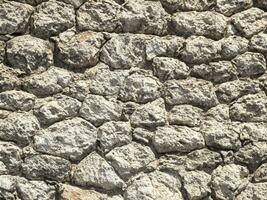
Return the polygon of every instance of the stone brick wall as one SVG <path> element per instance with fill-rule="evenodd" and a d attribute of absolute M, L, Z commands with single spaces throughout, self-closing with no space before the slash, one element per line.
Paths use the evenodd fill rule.
<path fill-rule="evenodd" d="M 133 0 L 0 0 L 0 199 L 7 200 L 267 200 L 267 75 L 266 70 L 267 48 L 267 0 L 167 0 L 155 1 Z"/>

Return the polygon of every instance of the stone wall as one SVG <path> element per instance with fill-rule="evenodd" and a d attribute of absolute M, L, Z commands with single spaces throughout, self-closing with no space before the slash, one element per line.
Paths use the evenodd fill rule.
<path fill-rule="evenodd" d="M 267 75 L 266 70 L 267 48 L 267 0 L 167 0 L 155 1 L 133 0 L 16 0 L 12 1 L 0 0 L 0 199 L 9 200 L 267 200 Z"/>

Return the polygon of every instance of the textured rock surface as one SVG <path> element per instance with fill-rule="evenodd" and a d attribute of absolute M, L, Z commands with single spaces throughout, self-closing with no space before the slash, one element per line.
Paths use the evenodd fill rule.
<path fill-rule="evenodd" d="M 266 70 L 267 54 L 267 0 L 262 0 L 0 0 L 0 199 L 7 200 L 267 200 L 267 74 Z"/>

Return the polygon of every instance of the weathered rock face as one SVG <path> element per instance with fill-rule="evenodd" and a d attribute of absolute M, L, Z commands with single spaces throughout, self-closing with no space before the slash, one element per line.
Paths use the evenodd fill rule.
<path fill-rule="evenodd" d="M 0 0 L 0 199 L 9 200 L 267 200 L 267 74 L 266 70 L 267 56 L 267 0 L 261 0 L 11 0 Z"/>

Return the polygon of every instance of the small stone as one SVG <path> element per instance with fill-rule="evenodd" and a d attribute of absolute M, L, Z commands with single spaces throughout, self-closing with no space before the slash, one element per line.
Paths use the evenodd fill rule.
<path fill-rule="evenodd" d="M 48 38 L 52 36 L 57 35 L 62 32 L 74 26 L 75 24 L 75 11 L 73 6 L 60 1 L 50 0 L 51 1 L 44 2 L 40 4 L 37 6 L 35 11 L 32 16 L 31 26 L 32 28 L 33 34 L 39 37 L 44 38 Z"/>
<path fill-rule="evenodd" d="M 261 32 L 263 33 L 258 33 L 260 34 L 255 35 L 251 38 L 250 43 L 252 49 L 262 53 L 266 55 L 267 58 L 267 33 Z"/>
<path fill-rule="evenodd" d="M 191 73 L 193 77 L 202 78 L 206 80 L 211 81 L 214 83 L 221 83 L 229 81 L 236 79 L 237 75 L 237 72 L 235 68 L 230 61 L 221 61 L 217 62 L 212 62 L 208 64 L 194 65 Z"/>
<path fill-rule="evenodd" d="M 33 71 L 38 69 L 42 71 L 44 70 L 53 64 L 53 53 L 50 45 L 48 41 L 43 40 L 29 35 L 25 35 L 21 36 L 15 37 L 7 42 L 6 45 L 7 50 L 6 51 L 7 60 L 11 65 L 13 68 L 17 68 L 28 74 L 33 72 Z"/>
<path fill-rule="evenodd" d="M 59 122 L 54 124 L 46 129 L 39 132 L 34 138 L 34 146 L 35 150 L 39 152 L 61 157 L 69 160 L 76 161 L 82 159 L 83 156 L 87 154 L 91 151 L 95 149 L 95 147 L 97 136 L 96 128 L 85 120 L 76 117 L 72 119 Z"/>
<path fill-rule="evenodd" d="M 147 200 L 170 199 L 180 200 L 184 199 L 179 189 L 181 188 L 181 184 L 178 177 L 173 176 L 164 172 L 159 171 L 155 171 L 147 174 L 141 174 L 133 180 L 131 184 L 128 186 L 126 191 L 124 195 L 125 200 L 138 200 L 142 199 Z"/>
<path fill-rule="evenodd" d="M 205 145 L 204 139 L 201 133 L 187 127 L 183 126 L 168 126 L 164 127 L 158 127 L 155 133 L 153 140 L 153 144 L 158 153 L 177 152 L 189 152 L 194 150 L 197 149 L 203 148 Z"/>
<path fill-rule="evenodd" d="M 253 177 L 256 182 L 266 182 L 267 180 L 267 163 L 265 163 L 261 165 L 254 173 L 254 177 Z"/>
<path fill-rule="evenodd" d="M 154 133 L 146 129 L 142 128 L 135 128 L 133 132 L 133 138 L 138 141 L 142 142 L 146 144 L 149 144 L 152 139 L 154 135 Z"/>
<path fill-rule="evenodd" d="M 98 133 L 98 139 L 101 150 L 102 150 L 105 152 L 109 151 L 113 148 L 115 147 L 124 145 L 130 143 L 132 140 L 131 130 L 131 126 L 129 122 L 124 122 L 118 121 L 120 122 L 116 122 L 110 121 L 112 122 L 107 122 L 98 128 L 97 135 Z"/>
<path fill-rule="evenodd" d="M 57 55 L 59 60 L 60 60 L 66 65 L 70 67 L 79 68 L 91 67 L 95 65 L 99 62 L 99 57 L 100 49 L 104 40 L 103 34 L 102 33 L 98 33 L 92 32 L 86 31 L 88 32 L 82 32 L 75 35 L 73 35 L 67 38 L 59 36 L 59 38 L 57 42 Z"/>
<path fill-rule="evenodd" d="M 126 179 L 130 178 L 132 176 L 141 170 L 147 167 L 147 165 L 156 159 L 154 154 L 150 148 L 146 146 L 144 146 L 138 143 L 133 142 L 133 143 L 128 144 L 120 147 L 117 147 L 110 151 L 106 156 L 107 159 L 119 174 L 122 177 Z"/>
<path fill-rule="evenodd" d="M 267 183 L 265 182 L 261 183 L 249 183 L 247 187 L 236 197 L 236 200 L 249 200 L 254 199 L 267 200 Z"/>
<path fill-rule="evenodd" d="M 0 137 L 2 140 L 13 141 L 23 146 L 29 144 L 30 141 L 32 136 L 36 133 L 40 127 L 38 119 L 33 115 L 34 114 L 24 112 L 20 113 L 16 113 L 14 112 L 10 114 L 5 118 L 0 120 Z"/>
<path fill-rule="evenodd" d="M 253 0 L 217 0 L 216 11 L 221 13 L 225 15 L 226 16 L 230 16 L 235 13 L 240 12 L 249 8 L 253 6 Z"/>
<path fill-rule="evenodd" d="M 52 95 L 62 92 L 64 88 L 68 86 L 69 85 L 72 78 L 71 74 L 66 70 L 61 68 L 53 67 L 51 67 L 46 71 L 40 74 L 34 74 L 28 77 L 25 77 L 22 84 L 24 89 L 31 93 L 41 97 Z"/>
<path fill-rule="evenodd" d="M 235 197 L 235 193 L 238 188 L 246 181 L 249 173 L 247 169 L 245 167 L 238 165 L 232 164 L 228 164 L 230 165 L 220 166 L 218 167 L 213 171 L 212 176 L 211 187 L 213 191 L 215 194 L 216 198 L 221 199 L 232 199 Z"/>
<path fill-rule="evenodd" d="M 22 164 L 22 171 L 26 178 L 31 179 L 39 179 L 37 180 L 44 179 L 48 179 L 58 181 L 68 181 L 69 179 L 70 172 L 71 168 L 71 163 L 65 159 L 52 156 L 44 155 L 32 155 L 34 156 L 27 157 L 25 158 L 23 163 Z"/>
<path fill-rule="evenodd" d="M 168 113 L 168 120 L 169 124 L 174 125 L 182 125 L 194 127 L 199 125 L 202 117 L 202 109 L 189 105 L 176 105 L 178 106 L 174 106 Z"/>
<path fill-rule="evenodd" d="M 190 70 L 190 69 L 184 62 L 180 61 L 177 59 L 166 57 L 155 57 L 152 63 L 154 75 L 158 77 L 161 81 L 164 81 L 172 79 L 184 79 L 189 76 Z"/>
<path fill-rule="evenodd" d="M 234 131 L 230 123 L 222 123 L 211 121 L 212 122 L 207 122 L 202 124 L 201 131 L 204 135 L 207 146 L 213 147 L 218 149 L 229 150 L 238 150 L 241 146 L 241 142 L 239 139 L 239 134 Z"/>
<path fill-rule="evenodd" d="M 80 112 L 80 116 L 92 123 L 93 125 L 98 126 L 99 126 L 104 123 L 110 121 L 119 121 L 122 113 L 122 107 L 118 102 L 110 100 L 108 100 L 101 96 L 89 94 L 90 95 L 87 95 L 81 107 Z"/>
<path fill-rule="evenodd" d="M 67 96 L 63 95 L 59 95 L 52 98 L 43 99 L 40 103 L 36 103 L 35 114 L 38 118 L 41 124 L 48 125 L 64 119 L 68 117 L 73 117 L 77 115 L 81 106 L 81 102 L 77 100 Z"/>
<path fill-rule="evenodd" d="M 25 4 L 13 1 L 7 1 L 0 4 L 0 35 L 11 34 L 22 34 L 26 32 L 28 25 L 29 20 L 31 15 L 34 10 L 32 6 Z"/>
<path fill-rule="evenodd" d="M 196 64 L 200 64 L 210 62 L 214 60 L 220 56 L 221 46 L 221 45 L 220 41 L 216 41 L 206 38 L 202 36 L 192 36 L 187 39 L 186 44 L 184 49 L 181 53 L 181 57 L 184 62 L 189 63 Z"/>
<path fill-rule="evenodd" d="M 229 103 L 245 95 L 249 94 L 253 94 L 257 93 L 261 91 L 259 83 L 255 81 L 248 79 L 238 79 L 240 80 L 231 81 L 223 83 L 217 86 L 216 94 L 218 98 L 219 101 L 223 103 Z"/>
<path fill-rule="evenodd" d="M 72 81 L 68 86 L 70 86 L 64 90 L 64 94 L 69 96 L 73 98 L 75 98 L 81 101 L 85 101 L 84 100 L 89 93 L 90 93 L 89 86 L 90 85 L 88 80 L 78 80 L 80 79 Z"/>
<path fill-rule="evenodd" d="M 237 71 L 241 77 L 257 77 L 265 73 L 266 69 L 266 63 L 265 59 L 263 55 L 259 53 L 246 52 L 246 53 L 240 55 L 233 59 L 232 62 L 236 67 Z"/>
<path fill-rule="evenodd" d="M 0 93 L 0 109 L 4 109 L 13 111 L 18 110 L 24 111 L 28 111 L 32 109 L 34 105 L 35 101 L 35 96 L 29 93 L 23 91 L 9 90 L 11 91 L 7 91 Z"/>
<path fill-rule="evenodd" d="M 166 81 L 164 84 L 163 97 L 165 99 L 166 103 L 170 105 L 191 104 L 191 105 L 203 108 L 209 108 L 217 105 L 218 101 L 215 93 L 215 89 L 212 83 L 200 79 L 190 78 L 191 79 L 181 80 L 172 80 Z"/>
<path fill-rule="evenodd" d="M 234 26 L 241 34 L 247 38 L 249 38 L 258 33 L 266 28 L 267 22 L 266 17 L 266 13 L 262 10 L 258 8 L 254 7 L 252 8 L 251 8 L 236 14 L 232 16 L 232 21 Z"/>
<path fill-rule="evenodd" d="M 158 81 L 159 80 L 151 75 L 140 72 L 139 73 L 138 71 L 131 74 L 127 77 L 125 79 L 120 90 L 119 97 L 119 99 L 125 102 L 128 101 L 132 101 L 138 103 L 146 103 L 154 100 L 160 97 L 160 91 L 161 83 Z"/>
<path fill-rule="evenodd" d="M 16 76 L 19 74 L 17 74 L 15 69 L 8 67 L 5 65 L 1 63 L 0 64 L 0 92 L 6 91 L 9 90 L 18 89 L 20 86 L 20 79 Z"/>
<path fill-rule="evenodd" d="M 172 24 L 175 34 L 187 37 L 192 35 L 203 36 L 217 40 L 223 38 L 224 36 L 227 24 L 226 19 L 223 15 L 215 12 L 210 11 L 200 12 L 193 11 L 189 12 L 178 12 L 174 14 L 172 20 Z"/>
<path fill-rule="evenodd" d="M 101 156 L 94 152 L 93 152 L 86 157 L 74 168 L 73 169 L 73 182 L 78 185 L 83 186 L 93 186 L 102 188 L 106 190 L 111 190 L 121 188 L 125 186 L 125 184 L 123 180 L 118 176 L 113 168 L 106 162 L 104 158 L 101 157 Z"/>
<path fill-rule="evenodd" d="M 85 1 L 86 3 L 86 0 L 60 0 L 62 1 L 66 3 L 66 4 L 70 4 L 76 9 L 80 7 Z"/>
<path fill-rule="evenodd" d="M 16 178 L 15 176 L 7 175 L 1 175 L 0 178 L 0 197 L 1 199 L 14 200 L 17 198 L 15 193 L 16 187 Z"/>
<path fill-rule="evenodd" d="M 206 119 L 211 120 L 215 120 L 219 122 L 221 122 L 230 121 L 229 108 L 230 107 L 226 104 L 218 104 L 218 105 L 214 107 L 209 109 L 205 114 Z"/>
<path fill-rule="evenodd" d="M 160 98 L 152 102 L 141 105 L 135 109 L 135 110 L 131 116 L 130 117 L 130 121 L 133 127 L 149 127 L 153 128 L 154 127 L 161 126 L 165 125 L 166 121 L 166 114 L 164 100 Z"/>
<path fill-rule="evenodd" d="M 267 120 L 267 98 L 265 94 L 263 93 L 259 93 L 255 94 L 250 94 L 242 97 L 235 102 L 230 108 L 230 114 L 231 120 L 235 121 L 246 122 L 266 122 Z"/>
<path fill-rule="evenodd" d="M 2 63 L 4 61 L 5 57 L 5 51 L 6 45 L 4 41 L 0 41 L 0 63 Z"/>

